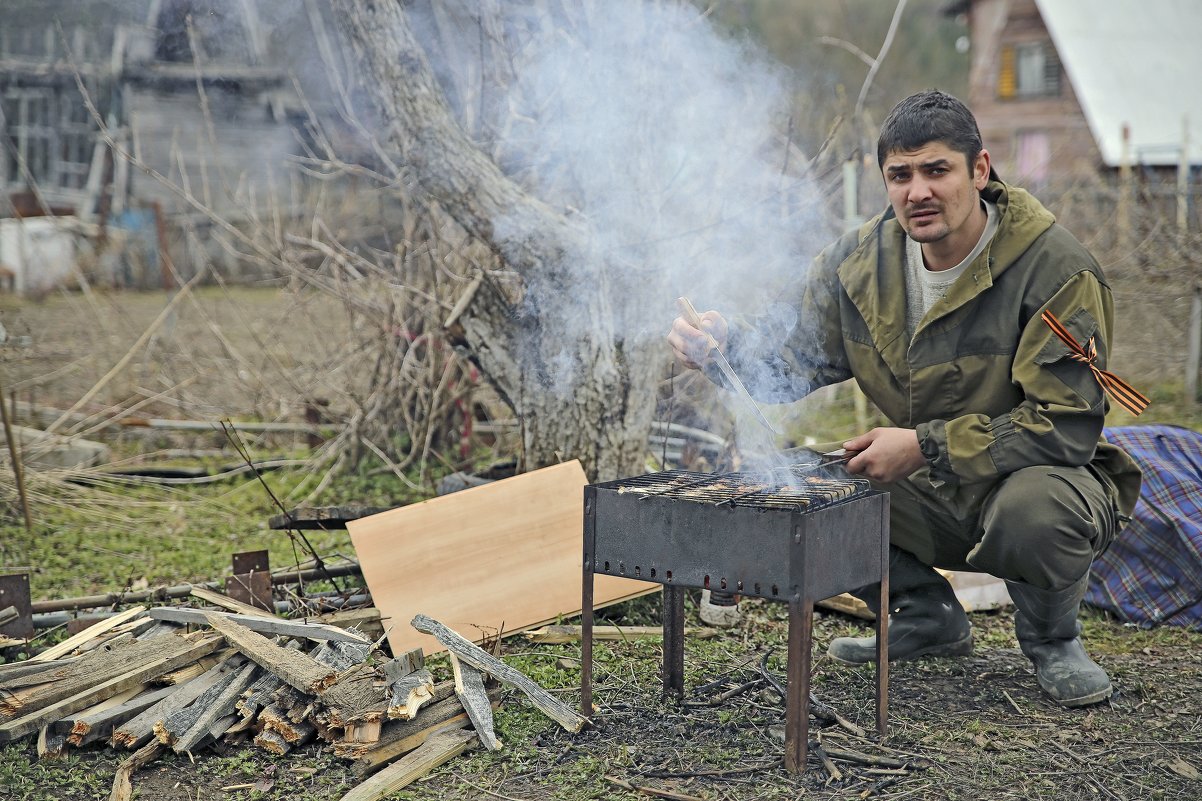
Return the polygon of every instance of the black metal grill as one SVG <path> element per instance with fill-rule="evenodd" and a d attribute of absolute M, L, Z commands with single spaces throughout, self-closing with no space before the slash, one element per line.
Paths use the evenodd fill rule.
<path fill-rule="evenodd" d="M 663 497 L 708 504 L 797 511 L 811 511 L 869 492 L 872 487 L 867 479 L 830 477 L 818 475 L 801 475 L 786 468 L 762 473 L 738 473 L 712 474 L 683 471 L 660 472 L 621 480 L 607 485 L 616 488 L 619 493 L 636 493 L 643 497 Z"/>
<path fill-rule="evenodd" d="M 805 769 L 812 615 L 814 601 L 881 581 L 881 607 L 888 603 L 888 495 L 872 489 L 868 480 L 840 475 L 842 470 L 805 465 L 762 473 L 707 474 L 683 471 L 660 472 L 585 487 L 582 609 L 585 630 L 582 673 L 582 703 L 586 715 L 591 714 L 591 667 L 592 585 L 595 572 L 664 584 L 664 682 L 667 693 L 683 694 L 683 588 L 712 588 L 789 603 L 790 650 L 786 729 L 786 765 L 792 772 Z M 887 615 L 878 620 L 878 729 L 883 735 L 887 717 Z"/>

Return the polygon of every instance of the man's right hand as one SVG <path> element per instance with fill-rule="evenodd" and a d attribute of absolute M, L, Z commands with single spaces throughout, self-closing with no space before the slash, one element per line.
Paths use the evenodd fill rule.
<path fill-rule="evenodd" d="M 718 312 L 711 310 L 699 315 L 703 331 L 693 326 L 682 317 L 678 317 L 674 320 L 672 328 L 667 337 L 668 342 L 671 347 L 678 362 L 688 369 L 699 369 L 709 362 L 711 350 L 710 341 L 706 336 L 706 332 L 715 340 L 719 349 L 724 349 L 728 333 L 728 326 L 725 320 Z"/>

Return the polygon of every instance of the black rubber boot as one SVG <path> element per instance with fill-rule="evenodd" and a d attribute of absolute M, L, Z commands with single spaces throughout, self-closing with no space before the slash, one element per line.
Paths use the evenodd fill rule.
<path fill-rule="evenodd" d="M 971 625 L 951 586 L 943 576 L 908 552 L 891 546 L 890 565 L 890 601 L 888 637 L 888 655 L 890 661 L 903 661 L 926 656 L 962 656 L 972 653 Z M 862 664 L 876 661 L 876 636 L 863 638 L 837 638 L 831 642 L 827 652 L 835 660 L 851 664 Z M 878 615 L 880 585 L 876 584 L 851 593 L 863 601 Z"/>
<path fill-rule="evenodd" d="M 1069 587 L 1058 591 L 1042 590 L 1027 584 L 1007 581 L 1007 587 L 1017 609 L 1015 616 L 1015 630 L 1022 651 L 1034 663 L 1038 684 L 1054 700 L 1064 707 L 1078 707 L 1100 702 L 1110 697 L 1113 688 L 1105 671 L 1089 657 L 1078 636 L 1081 628 L 1078 618 L 1079 606 L 1088 586 L 1088 574 Z"/>

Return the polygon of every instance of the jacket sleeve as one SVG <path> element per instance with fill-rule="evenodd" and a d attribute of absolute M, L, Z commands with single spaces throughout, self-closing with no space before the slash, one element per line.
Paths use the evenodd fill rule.
<path fill-rule="evenodd" d="M 836 269 L 858 243 L 857 231 L 852 231 L 829 246 L 815 259 L 808 271 L 781 294 L 782 300 L 755 316 L 738 317 L 731 321 L 726 353 L 731 365 L 757 400 L 768 403 L 785 403 L 800 399 L 817 389 L 852 377 L 841 336 L 840 309 L 841 290 Z M 711 364 L 706 367 L 706 375 L 717 384 L 727 386 L 717 367 Z"/>
<path fill-rule="evenodd" d="M 1007 413 L 992 418 L 978 414 L 921 423 L 915 428 L 935 486 L 989 480 L 1032 465 L 1081 466 L 1091 462 L 1101 435 L 1108 403 L 1102 387 L 1088 364 L 1073 358 L 1073 353 L 1040 317 L 1044 311 L 1051 311 L 1083 347 L 1092 339 L 1097 350 L 1096 365 L 1105 370 L 1113 325 L 1113 302 L 1109 289 L 1091 269 L 1074 273 L 1042 306 L 1034 309 L 1019 338 L 1010 374 L 1023 399 Z"/>

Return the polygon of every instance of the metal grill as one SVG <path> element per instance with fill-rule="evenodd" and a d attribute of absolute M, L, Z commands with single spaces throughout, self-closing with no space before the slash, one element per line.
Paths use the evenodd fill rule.
<path fill-rule="evenodd" d="M 662 497 L 715 505 L 754 507 L 795 511 L 814 511 L 828 505 L 869 492 L 872 485 L 865 479 L 802 475 L 785 468 L 764 473 L 741 473 L 711 474 L 683 471 L 669 471 L 624 479 L 611 485 L 620 493 L 636 493 L 643 497 Z"/>
<path fill-rule="evenodd" d="M 664 588 L 664 691 L 677 695 L 683 694 L 684 588 L 710 588 L 789 603 L 789 683 L 786 704 L 786 768 L 797 773 L 805 768 L 813 602 L 879 581 L 882 609 L 888 599 L 888 495 L 872 489 L 868 480 L 846 476 L 841 469 L 810 465 L 761 473 L 708 474 L 683 471 L 661 472 L 587 486 L 584 499 L 582 705 L 585 716 L 591 714 L 591 645 L 593 577 L 598 573 L 661 583 Z M 878 620 L 877 731 L 884 735 L 887 717 L 887 615 Z"/>

